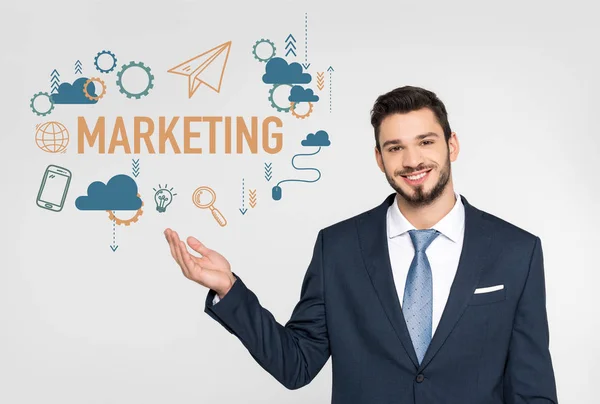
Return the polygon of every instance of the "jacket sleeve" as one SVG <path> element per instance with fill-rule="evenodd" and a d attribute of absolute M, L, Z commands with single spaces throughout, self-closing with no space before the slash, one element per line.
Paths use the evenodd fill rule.
<path fill-rule="evenodd" d="M 504 377 L 504 398 L 506 404 L 558 404 L 555 382 L 555 378 L 549 348 L 549 331 L 547 318 L 543 253 L 540 238 L 536 237 L 530 262 L 529 270 L 522 294 L 517 305 Z"/>
<path fill-rule="evenodd" d="M 288 389 L 297 389 L 306 385 L 314 378 L 326 363 L 330 355 L 330 351 L 325 312 L 323 264 L 323 229 L 318 234 L 311 260 L 303 280 L 299 301 L 296 305 L 289 321 L 284 325 L 279 324 L 268 310 L 261 306 L 257 297 L 244 283 L 240 277 L 234 273 L 237 279 L 227 294 L 216 304 L 211 304 L 216 292 L 212 289 L 208 292 L 205 303 L 205 312 L 238 338 L 258 364 Z"/>

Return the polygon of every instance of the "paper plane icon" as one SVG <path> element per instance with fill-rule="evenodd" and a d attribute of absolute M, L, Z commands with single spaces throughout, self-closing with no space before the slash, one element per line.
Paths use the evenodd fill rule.
<path fill-rule="evenodd" d="M 171 73 L 183 75 L 188 77 L 188 98 L 191 98 L 202 83 L 219 93 L 221 86 L 224 72 L 230 50 L 231 42 L 230 40 L 190 59 L 168 70 Z"/>

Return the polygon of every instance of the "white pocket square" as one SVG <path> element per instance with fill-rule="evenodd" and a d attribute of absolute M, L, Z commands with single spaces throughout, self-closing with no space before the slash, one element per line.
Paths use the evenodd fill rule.
<path fill-rule="evenodd" d="M 488 287 L 479 288 L 475 289 L 474 294 L 487 293 L 503 289 L 504 287 L 504 285 L 502 283 L 501 285 L 497 285 Z"/>

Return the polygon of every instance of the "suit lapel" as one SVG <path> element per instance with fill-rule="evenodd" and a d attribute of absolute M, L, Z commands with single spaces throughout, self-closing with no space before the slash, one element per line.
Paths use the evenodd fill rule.
<path fill-rule="evenodd" d="M 386 216 L 388 207 L 394 202 L 395 194 L 390 194 L 383 203 L 358 219 L 358 231 L 361 248 L 367 271 L 384 310 L 408 356 L 419 371 L 425 368 L 441 347 L 467 306 L 468 301 L 477 285 L 481 271 L 489 258 L 491 237 L 492 233 L 488 227 L 488 222 L 481 217 L 482 212 L 470 205 L 464 196 L 460 195 L 465 209 L 465 231 L 462 249 L 457 270 L 444 311 L 420 366 L 401 309 L 398 293 L 395 286 L 389 255 L 386 226 Z"/>
<path fill-rule="evenodd" d="M 439 323 L 433 335 L 431 342 L 419 367 L 419 372 L 425 368 L 441 347 L 457 323 L 467 306 L 478 284 L 482 268 L 486 266 L 491 255 L 491 244 L 492 232 L 489 226 L 490 222 L 482 218 L 482 212 L 469 204 L 465 197 L 460 195 L 465 209 L 465 229 L 462 249 L 456 274 L 450 289 L 449 295 Z"/>
<path fill-rule="evenodd" d="M 358 220 L 358 234 L 364 260 L 371 281 L 379 298 L 380 302 L 404 349 L 416 368 L 418 367 L 418 360 L 405 322 L 396 288 L 394 283 L 387 240 L 386 219 L 387 208 L 394 202 L 395 194 L 390 194 L 383 203 L 365 215 L 361 215 Z"/>

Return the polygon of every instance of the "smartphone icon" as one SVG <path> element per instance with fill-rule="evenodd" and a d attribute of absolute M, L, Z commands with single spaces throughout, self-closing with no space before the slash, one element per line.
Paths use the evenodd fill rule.
<path fill-rule="evenodd" d="M 70 183 L 72 174 L 68 169 L 54 165 L 49 165 L 46 169 L 41 183 L 36 202 L 39 207 L 57 212 L 62 210 Z"/>

